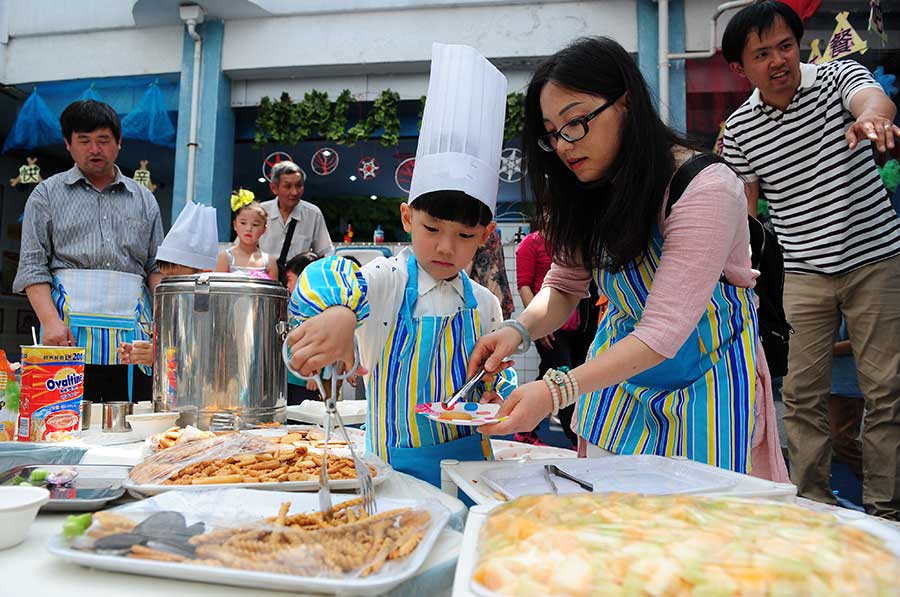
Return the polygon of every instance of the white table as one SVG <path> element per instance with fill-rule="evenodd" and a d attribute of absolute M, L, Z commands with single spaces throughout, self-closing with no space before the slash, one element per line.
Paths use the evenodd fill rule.
<path fill-rule="evenodd" d="M 249 595 L 247 589 L 198 582 L 194 583 L 95 570 L 66 562 L 48 553 L 46 546 L 49 539 L 61 532 L 66 515 L 57 513 L 39 514 L 22 544 L 0 552 L 0 578 L 4 579 L 1 594 L 27 595 L 36 590 L 43 594 L 72 594 L 96 597 L 143 597 L 154 597 L 180 595 L 220 597 Z M 375 489 L 379 497 L 402 499 L 423 499 L 441 502 L 451 513 L 450 523 L 442 533 L 428 558 L 415 576 L 392 591 L 391 596 L 449 595 L 460 549 L 467 510 L 459 500 L 426 483 L 407 475 L 396 472 Z M 91 445 L 92 434 L 86 434 L 80 439 L 89 448 L 81 461 L 86 464 L 136 464 L 142 458 L 142 443 L 103 446 Z M 298 595 L 277 591 L 264 591 L 264 595 Z"/>

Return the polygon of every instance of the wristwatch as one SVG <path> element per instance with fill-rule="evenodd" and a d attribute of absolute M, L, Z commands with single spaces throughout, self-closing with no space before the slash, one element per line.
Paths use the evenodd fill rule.
<path fill-rule="evenodd" d="M 532 342 L 530 335 L 527 330 L 518 320 L 512 319 L 508 319 L 501 322 L 498 327 L 498 330 L 505 327 L 511 327 L 521 336 L 522 340 L 517 349 L 517 353 L 522 354 L 528 351 Z"/>

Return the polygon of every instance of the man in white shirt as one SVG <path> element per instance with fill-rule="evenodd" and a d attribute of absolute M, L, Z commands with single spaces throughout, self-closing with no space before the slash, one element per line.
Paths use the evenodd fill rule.
<path fill-rule="evenodd" d="M 267 230 L 260 239 L 259 244 L 262 251 L 276 256 L 280 276 L 283 276 L 285 263 L 296 255 L 308 251 L 312 251 L 321 257 L 333 253 L 334 249 L 323 214 L 318 207 L 301 199 L 305 189 L 305 179 L 302 170 L 294 162 L 284 161 L 274 165 L 271 174 L 270 189 L 277 198 L 261 203 L 268 215 Z"/>

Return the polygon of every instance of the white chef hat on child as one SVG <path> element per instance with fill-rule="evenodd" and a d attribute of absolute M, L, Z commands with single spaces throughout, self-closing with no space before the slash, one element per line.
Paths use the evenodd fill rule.
<path fill-rule="evenodd" d="M 432 50 L 432 60 L 429 84 L 409 196 L 409 202 L 413 203 L 417 197 L 433 191 L 448 190 L 461 191 L 483 202 L 494 214 L 499 183 L 499 170 L 503 138 L 507 89 L 507 78 L 471 46 L 434 43 Z"/>
<path fill-rule="evenodd" d="M 218 253 L 218 244 L 216 210 L 211 206 L 190 202 L 185 206 L 159 247 L 156 258 L 162 261 L 203 270 L 211 270 L 215 269 Z"/>

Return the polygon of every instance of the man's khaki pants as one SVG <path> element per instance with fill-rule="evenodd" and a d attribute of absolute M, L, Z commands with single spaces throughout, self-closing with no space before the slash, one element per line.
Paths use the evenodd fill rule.
<path fill-rule="evenodd" d="M 783 389 L 784 421 L 788 442 L 791 476 L 801 496 L 827 503 L 836 503 L 830 488 L 832 447 L 828 414 L 833 347 L 842 312 L 845 318 L 858 373 L 859 383 L 865 399 L 865 416 L 863 430 L 863 503 L 870 514 L 900 520 L 900 369 L 900 255 L 836 277 L 789 273 L 785 275 L 784 305 L 788 321 L 795 330 L 790 339 L 789 366 Z"/>

